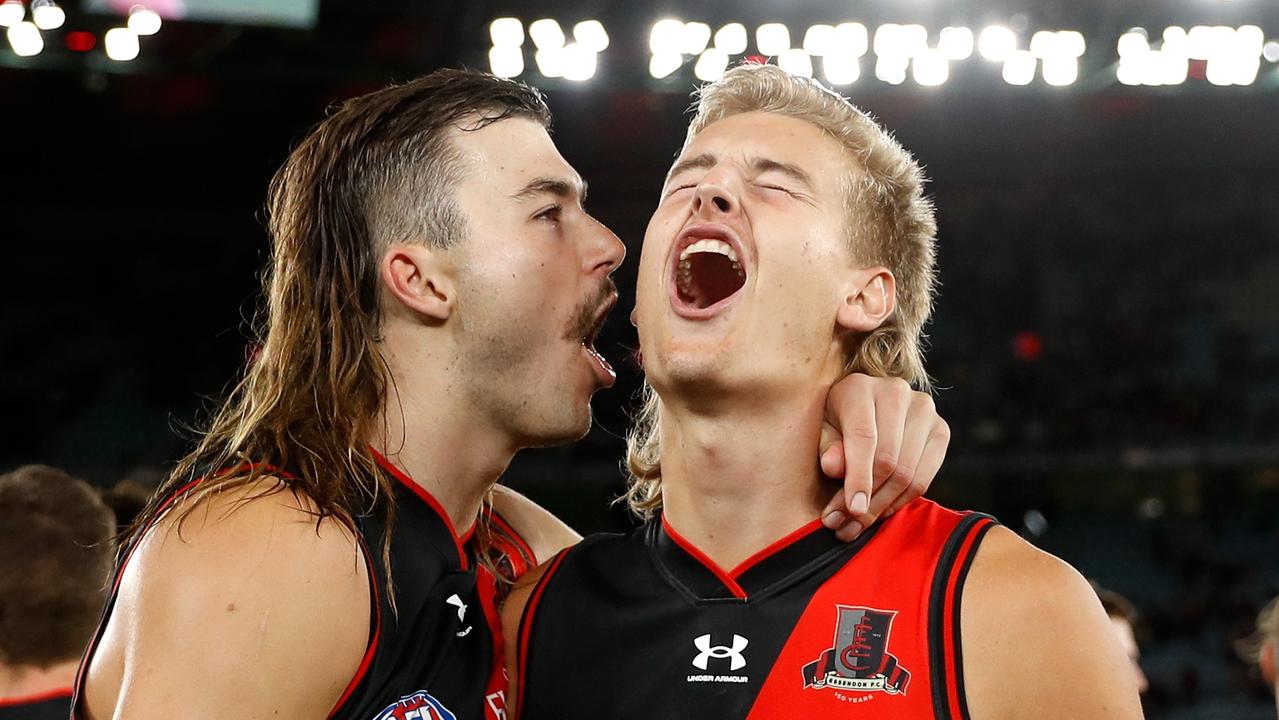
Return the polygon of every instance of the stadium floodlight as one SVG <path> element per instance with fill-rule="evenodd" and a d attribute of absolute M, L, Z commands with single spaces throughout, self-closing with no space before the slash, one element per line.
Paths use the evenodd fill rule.
<path fill-rule="evenodd" d="M 801 49 L 789 49 L 778 55 L 778 67 L 792 75 L 811 78 L 813 74 L 813 67 L 811 59 L 808 53 Z"/>
<path fill-rule="evenodd" d="M 576 82 L 582 82 L 590 79 L 595 75 L 597 67 L 597 54 L 594 50 L 579 43 L 570 43 L 562 49 L 561 54 L 563 77 L 568 80 Z"/>
<path fill-rule="evenodd" d="M 1183 54 L 1171 52 L 1166 48 L 1158 53 L 1152 53 L 1151 56 L 1157 58 L 1154 62 L 1158 69 L 1151 68 L 1152 80 L 1149 84 L 1170 85 L 1181 85 L 1187 80 L 1189 69 L 1189 62 L 1187 57 Z"/>
<path fill-rule="evenodd" d="M 727 69 L 729 61 L 728 54 L 715 48 L 710 48 L 702 53 L 695 64 L 694 71 L 695 77 L 705 82 L 714 82 L 720 80 Z"/>
<path fill-rule="evenodd" d="M 902 45 L 901 38 L 901 25 L 893 23 L 888 23 L 879 26 L 875 31 L 872 48 L 874 53 L 880 57 L 905 57 L 909 59 L 909 55 L 901 52 Z"/>
<path fill-rule="evenodd" d="M 910 61 L 909 58 L 898 56 L 880 56 L 876 59 L 875 74 L 877 78 L 884 82 L 894 85 L 899 85 L 905 81 Z"/>
<path fill-rule="evenodd" d="M 978 43 L 978 49 L 983 58 L 995 62 L 1003 62 L 1017 49 L 1017 37 L 1012 30 L 1004 26 L 992 25 L 983 29 L 979 36 Z"/>
<path fill-rule="evenodd" d="M 1178 26 L 1170 26 L 1165 28 L 1162 34 L 1163 43 L 1161 49 L 1162 52 L 1188 57 L 1189 49 L 1189 45 L 1188 34 L 1185 28 Z"/>
<path fill-rule="evenodd" d="M 1263 47 L 1263 56 L 1268 62 L 1275 63 L 1279 62 L 1279 41 L 1268 41 Z"/>
<path fill-rule="evenodd" d="M 1033 33 L 1030 43 L 1029 50 L 1036 58 L 1043 59 L 1058 52 L 1058 37 L 1055 32 L 1041 30 Z"/>
<path fill-rule="evenodd" d="M 823 57 L 837 50 L 834 26 L 826 24 L 816 24 L 808 28 L 805 34 L 803 42 L 803 50 L 811 56 Z"/>
<path fill-rule="evenodd" d="M 1059 52 L 1048 56 L 1043 59 L 1042 72 L 1045 83 L 1051 86 L 1059 87 L 1072 85 L 1077 81 L 1079 72 L 1079 59 L 1064 52 Z"/>
<path fill-rule="evenodd" d="M 715 48 L 728 55 L 736 55 L 744 53 L 748 44 L 747 28 L 741 23 L 728 23 L 715 32 L 713 43 Z"/>
<path fill-rule="evenodd" d="M 677 53 L 665 53 L 663 54 L 655 54 L 650 58 L 649 69 L 650 75 L 656 79 L 662 79 L 668 77 L 679 69 L 683 63 L 683 58 L 681 54 Z"/>
<path fill-rule="evenodd" d="M 679 20 L 667 18 L 657 21 L 653 26 L 650 33 L 650 49 L 654 56 L 680 54 L 682 47 L 682 37 L 684 29 L 684 23 Z"/>
<path fill-rule="evenodd" d="M 939 49 L 928 49 L 914 56 L 912 61 L 913 69 L 913 76 L 916 83 L 922 86 L 931 87 L 939 86 L 945 83 L 949 76 L 949 61 L 943 52 Z"/>
<path fill-rule="evenodd" d="M 1117 49 L 1121 58 L 1131 55 L 1143 55 L 1151 50 L 1144 30 L 1138 28 L 1130 30 L 1121 35 L 1117 43 Z"/>
<path fill-rule="evenodd" d="M 9 44 L 16 55 L 23 57 L 30 57 L 38 54 L 44 49 L 44 43 L 38 28 L 32 22 L 22 21 L 9 27 L 6 33 Z"/>
<path fill-rule="evenodd" d="M 119 27 L 108 30 L 104 37 L 104 48 L 107 55 L 110 59 L 119 62 L 131 61 L 137 57 L 140 49 L 137 34 L 132 30 L 126 27 Z"/>
<path fill-rule="evenodd" d="M 530 38 L 539 50 L 559 50 L 564 46 L 566 38 L 562 28 L 556 20 L 547 18 L 542 18 L 531 23 L 528 30 Z"/>
<path fill-rule="evenodd" d="M 1234 49 L 1242 55 L 1257 56 L 1261 55 L 1265 41 L 1264 34 L 1260 27 L 1253 25 L 1245 25 L 1235 29 L 1235 36 Z"/>
<path fill-rule="evenodd" d="M 1086 53 L 1086 42 L 1084 36 L 1078 31 L 1069 30 L 1067 31 L 1059 31 L 1057 34 L 1059 51 L 1064 55 L 1075 58 L 1080 58 Z"/>
<path fill-rule="evenodd" d="M 148 36 L 156 34 L 160 30 L 162 23 L 161 16 L 155 11 L 143 6 L 134 6 L 130 11 L 126 27 L 137 36 Z"/>
<path fill-rule="evenodd" d="M 916 24 L 902 25 L 899 34 L 899 39 L 902 46 L 902 52 L 908 56 L 913 58 L 928 49 L 928 31 L 924 26 Z"/>
<path fill-rule="evenodd" d="M 974 37 L 972 31 L 966 27 L 946 27 L 941 30 L 939 38 L 938 48 L 948 60 L 960 61 L 971 57 L 974 49 Z"/>
<path fill-rule="evenodd" d="M 65 21 L 65 11 L 50 0 L 36 0 L 32 4 L 32 18 L 35 25 L 41 30 L 52 30 L 61 27 Z"/>
<path fill-rule="evenodd" d="M 835 28 L 834 42 L 841 52 L 851 53 L 854 57 L 863 57 L 869 50 L 869 32 L 864 24 L 856 22 L 839 23 Z"/>
<path fill-rule="evenodd" d="M 1139 54 L 1132 53 L 1121 56 L 1117 71 L 1117 79 L 1122 84 L 1130 86 L 1142 85 L 1144 79 L 1143 66 L 1149 53 Z"/>
<path fill-rule="evenodd" d="M 573 36 L 577 44 L 589 49 L 594 53 L 598 53 L 608 48 L 610 42 L 609 37 L 603 25 L 600 21 L 592 19 L 579 22 L 573 27 Z"/>
<path fill-rule="evenodd" d="M 828 82 L 833 85 L 848 85 L 857 81 L 860 76 L 860 62 L 859 57 L 851 52 L 842 49 L 827 55 L 823 59 L 823 72 Z"/>
<path fill-rule="evenodd" d="M 766 23 L 758 27 L 756 33 L 756 47 L 761 54 L 767 56 L 778 56 L 783 52 L 791 48 L 789 30 L 783 23 Z"/>
<path fill-rule="evenodd" d="M 489 52 L 490 69 L 493 75 L 503 78 L 514 78 L 523 73 L 524 69 L 523 53 L 520 47 L 507 45 L 498 45 L 491 48 Z"/>
<path fill-rule="evenodd" d="M 12 27 L 22 22 L 25 16 L 25 7 L 21 0 L 5 0 L 0 5 L 0 27 Z"/>
<path fill-rule="evenodd" d="M 1187 41 L 1188 57 L 1192 59 L 1207 60 L 1212 51 L 1213 35 L 1213 28 L 1208 26 L 1194 26 L 1187 32 Z"/>
<path fill-rule="evenodd" d="M 539 71 L 545 78 L 558 78 L 564 76 L 565 68 L 564 47 L 539 49 L 535 54 L 535 61 Z"/>
<path fill-rule="evenodd" d="M 524 32 L 522 23 L 519 19 L 512 17 L 495 18 L 490 24 L 489 31 L 493 47 L 522 47 L 524 40 Z"/>
<path fill-rule="evenodd" d="M 712 34 L 711 28 L 707 24 L 700 22 L 688 22 L 683 26 L 681 34 L 681 53 L 688 55 L 698 55 L 704 51 L 710 42 Z"/>
<path fill-rule="evenodd" d="M 1020 86 L 1028 85 L 1033 81 L 1037 65 L 1037 59 L 1032 52 L 1024 50 L 1016 50 L 1009 54 L 1004 63 L 1002 75 L 1005 82 L 1011 85 Z"/>

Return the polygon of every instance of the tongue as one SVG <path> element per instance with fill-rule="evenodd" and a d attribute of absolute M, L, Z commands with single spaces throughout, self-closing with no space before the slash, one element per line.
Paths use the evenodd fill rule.
<path fill-rule="evenodd" d="M 690 265 L 689 298 L 690 304 L 699 309 L 708 307 L 728 297 L 741 288 L 744 282 L 728 257 L 717 253 L 702 252 L 691 255 L 688 259 Z"/>

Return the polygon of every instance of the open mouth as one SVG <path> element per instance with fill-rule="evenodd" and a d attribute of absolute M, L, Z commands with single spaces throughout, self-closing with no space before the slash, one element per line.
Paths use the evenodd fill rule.
<path fill-rule="evenodd" d="M 677 265 L 675 283 L 678 299 L 689 307 L 698 310 L 711 307 L 733 295 L 745 285 L 746 274 L 735 250 L 728 242 L 714 238 L 697 240 L 682 249 Z"/>
<path fill-rule="evenodd" d="M 612 385 L 616 377 L 616 373 L 610 364 L 595 347 L 596 341 L 607 317 L 616 302 L 617 298 L 615 294 L 600 307 L 591 323 L 582 337 L 581 342 L 582 346 L 592 361 L 592 366 L 601 383 L 606 387 Z"/>

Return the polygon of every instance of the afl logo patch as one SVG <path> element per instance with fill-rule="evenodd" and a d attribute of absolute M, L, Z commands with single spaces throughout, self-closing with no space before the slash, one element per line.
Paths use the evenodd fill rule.
<path fill-rule="evenodd" d="M 897 658 L 888 652 L 890 629 L 897 611 L 886 611 L 863 607 L 836 605 L 838 616 L 833 646 L 823 652 L 817 660 L 806 665 L 802 671 L 805 688 L 820 689 L 827 687 L 855 691 L 879 691 L 894 695 L 905 693 L 910 680 L 910 672 L 898 664 Z"/>
<path fill-rule="evenodd" d="M 456 716 L 439 701 L 423 690 L 401 697 L 397 702 L 389 706 L 375 716 L 372 720 L 457 720 Z"/>

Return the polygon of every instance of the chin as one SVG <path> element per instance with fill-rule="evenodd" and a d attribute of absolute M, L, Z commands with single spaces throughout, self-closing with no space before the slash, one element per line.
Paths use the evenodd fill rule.
<path fill-rule="evenodd" d="M 583 409 L 569 413 L 564 412 L 565 407 L 561 406 L 558 411 L 542 415 L 535 427 L 528 428 L 525 434 L 526 440 L 523 444 L 528 447 L 548 447 L 571 443 L 581 439 L 589 433 L 592 425 L 592 413 L 588 403 Z"/>

